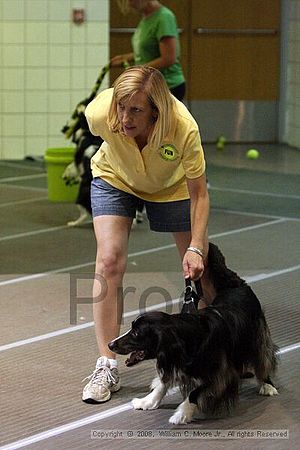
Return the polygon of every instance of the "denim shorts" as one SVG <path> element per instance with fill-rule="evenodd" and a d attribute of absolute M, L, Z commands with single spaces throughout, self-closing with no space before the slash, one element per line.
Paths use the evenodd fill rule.
<path fill-rule="evenodd" d="M 140 202 L 140 198 L 116 188 L 98 177 L 93 179 L 91 186 L 91 201 L 93 217 L 105 215 L 114 215 L 135 218 L 137 206 Z M 181 232 L 190 231 L 191 227 L 190 222 L 190 199 L 167 202 L 154 202 L 144 201 L 145 207 L 151 230 L 159 232 Z"/>

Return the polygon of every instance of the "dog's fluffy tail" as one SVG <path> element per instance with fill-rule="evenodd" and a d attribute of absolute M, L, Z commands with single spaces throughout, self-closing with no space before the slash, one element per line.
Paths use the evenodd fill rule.
<path fill-rule="evenodd" d="M 241 279 L 238 275 L 226 266 L 225 258 L 224 256 L 216 245 L 210 242 L 209 245 L 208 259 L 208 263 L 209 275 L 215 287 L 217 292 L 227 288 L 232 288 L 239 287 L 246 283 L 245 280 Z"/>

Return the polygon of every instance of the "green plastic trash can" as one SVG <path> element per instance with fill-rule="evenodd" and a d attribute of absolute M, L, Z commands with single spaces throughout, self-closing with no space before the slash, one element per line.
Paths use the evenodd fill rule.
<path fill-rule="evenodd" d="M 48 200 L 55 202 L 75 202 L 78 192 L 79 184 L 68 186 L 63 182 L 62 176 L 64 172 L 66 167 L 74 160 L 75 148 L 68 147 L 70 148 L 50 148 L 46 150 L 45 159 L 47 170 L 48 192 Z"/>

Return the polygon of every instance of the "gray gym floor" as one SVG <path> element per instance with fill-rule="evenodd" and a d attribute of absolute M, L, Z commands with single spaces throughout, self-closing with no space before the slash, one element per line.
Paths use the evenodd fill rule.
<path fill-rule="evenodd" d="M 226 256 L 227 265 L 247 279 L 263 304 L 274 341 L 280 348 L 280 366 L 275 382 L 281 395 L 274 397 L 260 397 L 254 379 L 245 380 L 241 387 L 240 402 L 229 416 L 204 418 L 200 416 L 187 426 L 170 426 L 168 419 L 181 400 L 178 392 L 168 395 L 159 409 L 152 411 L 134 411 L 130 404 L 131 398 L 145 395 L 156 370 L 152 360 L 130 368 L 125 367 L 123 357 L 118 358 L 123 387 L 110 401 L 101 405 L 87 405 L 81 401 L 82 380 L 93 371 L 97 355 L 90 299 L 95 257 L 95 241 L 91 221 L 77 228 L 68 228 L 65 223 L 77 217 L 76 206 L 70 203 L 50 203 L 47 198 L 46 169 L 42 161 L 0 161 L 0 271 L 1 313 L 0 346 L 1 355 L 0 414 L 0 449 L 54 449 L 139 448 L 197 448 L 202 444 L 205 449 L 241 448 L 274 449 L 299 448 L 300 394 L 299 380 L 300 332 L 299 318 L 300 250 L 300 151 L 285 146 L 259 145 L 261 157 L 253 162 L 245 157 L 247 146 L 227 144 L 223 151 L 217 151 L 214 145 L 205 145 L 211 202 L 210 239 L 218 245 Z M 127 274 L 125 278 L 126 297 L 122 330 L 126 329 L 144 306 L 141 296 L 149 288 L 146 307 L 175 312 L 179 311 L 183 282 L 179 260 L 171 235 L 150 232 L 146 221 L 131 233 Z M 264 437 L 263 432 L 281 430 L 283 436 Z M 101 437 L 101 433 L 107 433 L 108 440 Z"/>

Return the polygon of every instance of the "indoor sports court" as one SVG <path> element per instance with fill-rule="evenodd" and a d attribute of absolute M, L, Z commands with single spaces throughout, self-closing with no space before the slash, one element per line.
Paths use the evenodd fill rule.
<path fill-rule="evenodd" d="M 134 411 L 130 405 L 131 398 L 144 396 L 155 373 L 154 361 L 146 361 L 129 369 L 123 363 L 126 357 L 118 357 L 123 386 L 108 403 L 89 405 L 81 402 L 82 381 L 93 368 L 97 353 L 90 299 L 95 257 L 95 241 L 91 221 L 74 229 L 65 225 L 76 213 L 75 204 L 50 202 L 47 197 L 47 174 L 43 161 L 0 161 L 1 261 L 1 401 L 0 449 L 35 449 L 158 448 L 198 448 L 202 444 L 206 449 L 229 448 L 297 449 L 299 440 L 299 367 L 300 337 L 299 314 L 300 232 L 299 151 L 286 146 L 260 145 L 260 159 L 248 160 L 244 153 L 250 146 L 227 144 L 221 153 L 214 145 L 205 145 L 211 201 L 210 240 L 216 243 L 226 256 L 227 264 L 249 282 L 263 305 L 273 338 L 280 349 L 280 363 L 275 382 L 281 395 L 274 397 L 260 397 L 254 379 L 243 380 L 238 405 L 229 416 L 197 418 L 189 425 L 172 426 L 167 421 L 182 399 L 176 391 L 168 395 L 157 411 Z M 131 322 L 143 308 L 178 312 L 181 306 L 181 295 L 184 287 L 179 260 L 172 238 L 166 234 L 149 232 L 146 220 L 131 233 L 127 275 L 125 279 L 126 298 L 122 331 L 128 329 Z M 281 437 L 267 439 L 261 433 L 274 430 L 282 433 Z M 256 432 L 255 437 L 244 438 L 242 432 Z"/>
<path fill-rule="evenodd" d="M 161 0 L 162 4 L 171 9 L 177 19 L 177 31 L 181 49 L 180 60 L 186 82 L 185 104 L 199 125 L 205 153 L 210 201 L 209 237 L 221 250 L 229 267 L 247 281 L 260 299 L 275 343 L 279 348 L 279 367 L 274 382 L 279 392 L 279 396 L 259 396 L 255 379 L 246 379 L 241 382 L 239 402 L 229 415 L 204 416 L 199 413 L 189 425 L 171 425 L 168 421 L 182 399 L 177 390 L 169 392 L 158 409 L 146 411 L 132 410 L 131 399 L 145 396 L 155 373 L 155 362 L 148 360 L 129 368 L 125 366 L 125 356 L 118 357 L 122 386 L 109 402 L 95 405 L 83 403 L 81 399 L 87 376 L 93 372 L 98 354 L 94 329 L 91 298 L 96 252 L 96 244 L 92 221 L 88 220 L 75 228 L 66 225 L 79 216 L 74 200 L 62 202 L 51 197 L 47 180 L 50 168 L 46 156 L 48 149 L 73 152 L 74 142 L 62 130 L 79 104 L 96 90 L 108 88 L 125 68 L 109 66 L 110 57 L 131 52 L 131 39 L 141 17 L 137 13 L 124 15 L 116 5 L 126 3 L 122 0 L 0 0 L 0 357 L 0 450 L 121 449 L 218 449 L 297 450 L 300 439 L 300 326 L 299 322 L 300 258 L 300 0 Z M 146 219 L 131 232 L 127 269 L 124 285 L 125 299 L 121 333 L 125 332 L 136 317 L 145 310 L 159 310 L 174 314 L 181 310 L 184 286 L 179 258 L 171 234 L 150 232 Z"/>

